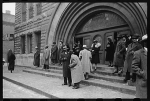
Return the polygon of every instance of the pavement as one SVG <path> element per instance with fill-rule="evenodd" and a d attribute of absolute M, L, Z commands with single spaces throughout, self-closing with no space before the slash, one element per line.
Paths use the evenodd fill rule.
<path fill-rule="evenodd" d="M 8 72 L 7 66 L 3 66 L 3 79 L 4 79 L 16 84 L 16 86 L 21 86 L 33 92 L 35 92 L 39 94 L 44 98 L 48 97 L 49 98 L 131 98 L 131 99 L 136 97 L 134 95 L 126 94 L 111 90 L 112 89 L 105 89 L 101 87 L 92 86 L 88 85 L 80 85 L 80 88 L 78 89 L 72 89 L 72 87 L 64 86 L 62 86 L 63 81 L 62 79 L 47 77 L 39 75 L 31 74 L 24 72 L 23 73 L 23 69 L 25 69 L 25 67 L 15 67 L 15 71 L 12 73 L 11 74 L 9 70 Z M 6 83 L 4 80 L 3 84 L 4 88 L 3 89 L 3 95 L 6 95 L 3 97 L 12 98 L 11 94 L 7 92 L 6 91 L 6 87 L 8 87 L 9 83 L 8 82 L 6 86 Z M 18 96 L 14 91 L 14 96 L 12 96 L 18 98 Z M 29 98 L 33 96 L 23 96 Z M 11 90 L 11 92 L 13 91 L 15 90 Z M 37 96 L 35 94 L 35 96 L 33 98 Z M 10 87 L 9 89 L 11 89 Z"/>

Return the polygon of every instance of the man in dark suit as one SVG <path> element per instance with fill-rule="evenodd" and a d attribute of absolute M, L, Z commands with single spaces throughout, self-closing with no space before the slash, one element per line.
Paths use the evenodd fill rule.
<path fill-rule="evenodd" d="M 135 52 L 134 55 L 132 63 L 132 68 L 134 73 L 136 73 L 136 97 L 139 98 L 147 98 L 147 50 L 148 52 L 147 47 L 147 34 L 143 36 L 142 39 L 142 43 L 141 41 L 143 48 Z"/>

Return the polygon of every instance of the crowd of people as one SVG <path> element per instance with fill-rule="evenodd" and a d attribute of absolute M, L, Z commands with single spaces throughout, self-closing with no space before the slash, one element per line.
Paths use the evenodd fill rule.
<path fill-rule="evenodd" d="M 117 38 L 117 43 L 113 42 L 111 38 L 108 38 L 108 42 L 105 49 L 106 53 L 106 59 L 109 63 L 108 67 L 115 67 L 115 71 L 111 74 L 118 74 L 118 76 L 125 75 L 123 82 L 132 85 L 136 82 L 136 96 L 142 98 L 148 97 L 147 96 L 147 34 L 145 35 L 141 38 L 138 34 L 135 34 L 131 36 L 119 35 Z M 82 80 L 88 80 L 89 76 L 89 73 L 93 73 L 97 70 L 97 66 L 100 62 L 99 53 L 101 47 L 101 43 L 100 43 L 96 40 L 94 40 L 92 45 L 90 50 L 86 45 L 81 46 L 80 42 L 74 44 L 74 46 L 72 50 L 70 50 L 70 48 L 68 44 L 63 44 L 63 40 L 59 42 L 59 47 L 57 47 L 56 42 L 53 42 L 53 44 L 51 49 L 50 51 L 47 45 L 46 45 L 44 50 L 42 62 L 43 64 L 43 69 L 49 69 L 49 59 L 51 59 L 52 64 L 55 65 L 57 64 L 63 67 L 63 73 L 64 81 L 63 85 L 73 86 L 73 89 L 77 89 L 80 87 L 79 85 Z M 8 69 L 12 72 L 14 69 L 14 62 L 16 58 L 12 51 L 13 50 L 9 50 L 7 56 L 7 60 L 9 64 Z M 36 50 L 34 54 L 34 58 L 33 65 L 39 67 L 40 65 L 40 59 L 39 61 L 40 56 L 40 52 L 38 51 L 38 47 L 35 47 Z"/>

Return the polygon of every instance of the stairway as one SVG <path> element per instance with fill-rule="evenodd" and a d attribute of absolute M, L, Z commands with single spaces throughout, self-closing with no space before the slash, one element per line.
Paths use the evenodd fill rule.
<path fill-rule="evenodd" d="M 105 65 L 100 65 L 97 67 L 97 71 L 94 73 L 92 73 L 88 76 L 91 77 L 87 80 L 84 80 L 80 83 L 86 85 L 90 85 L 104 88 L 109 89 L 110 89 L 121 92 L 122 93 L 128 94 L 135 95 L 136 90 L 135 86 L 129 86 L 123 83 L 122 84 L 122 79 L 123 81 L 124 77 L 119 77 L 115 75 L 112 75 L 112 73 L 114 69 L 114 67 L 108 67 Z M 37 68 L 33 67 L 29 67 L 29 66 L 24 69 L 23 68 L 23 72 L 35 74 L 44 76 L 56 78 L 63 79 L 62 72 L 63 74 L 62 70 L 62 66 L 52 65 L 51 64 L 50 69 L 46 70 L 42 69 L 42 67 Z"/>

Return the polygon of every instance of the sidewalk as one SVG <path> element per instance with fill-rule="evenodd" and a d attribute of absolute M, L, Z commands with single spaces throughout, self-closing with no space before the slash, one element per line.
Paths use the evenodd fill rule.
<path fill-rule="evenodd" d="M 70 87 L 66 86 L 62 86 L 63 80 L 54 78 L 46 77 L 38 75 L 30 74 L 21 71 L 25 67 L 19 68 L 21 67 L 15 67 L 15 71 L 12 73 L 11 73 L 8 71 L 6 66 L 4 66 L 3 69 L 3 76 L 10 79 L 24 84 L 37 89 L 42 91 L 48 94 L 55 96 L 59 98 L 135 98 L 135 96 L 127 94 L 125 94 L 115 91 L 109 90 L 111 89 L 106 89 L 99 87 L 91 86 L 81 85 L 81 88 L 79 89 L 73 89 Z"/>

